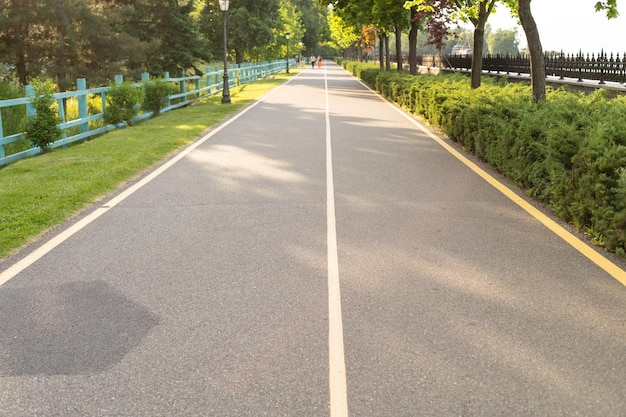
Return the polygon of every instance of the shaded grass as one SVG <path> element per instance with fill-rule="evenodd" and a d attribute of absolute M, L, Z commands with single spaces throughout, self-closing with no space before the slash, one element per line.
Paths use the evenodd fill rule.
<path fill-rule="evenodd" d="M 0 169 L 0 259 L 10 255 L 23 246 L 30 243 L 47 230 L 65 221 L 117 189 L 121 186 L 198 138 L 204 130 L 216 124 L 297 73 L 295 70 L 292 74 L 278 74 L 273 77 L 231 89 L 231 105 L 221 105 L 221 94 L 198 101 L 188 107 L 170 112 L 136 126 L 112 132 L 92 140 L 62 149 L 56 149 L 36 157 L 21 160 Z"/>

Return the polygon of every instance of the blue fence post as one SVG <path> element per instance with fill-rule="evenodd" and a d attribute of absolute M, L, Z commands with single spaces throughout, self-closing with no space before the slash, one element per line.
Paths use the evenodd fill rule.
<path fill-rule="evenodd" d="M 4 136 L 2 122 L 2 115 L 0 110 L 0 138 L 3 138 Z M 4 146 L 5 145 L 0 145 L 0 159 L 5 157 Z"/>
<path fill-rule="evenodd" d="M 183 94 L 182 102 L 185 103 L 187 103 L 187 92 L 185 76 L 185 72 L 183 69 L 181 72 L 181 78 L 182 78 L 179 84 L 180 86 L 180 90 L 181 94 Z"/>
<path fill-rule="evenodd" d="M 145 92 L 145 85 L 144 83 L 150 80 L 150 76 L 149 73 L 145 72 L 142 72 L 140 76 L 142 84 L 142 88 L 144 89 L 144 94 Z M 142 105 L 142 111 L 145 112 Z"/>
<path fill-rule="evenodd" d="M 206 77 L 207 75 L 207 80 L 208 86 L 212 86 L 211 87 L 209 90 L 209 94 L 212 94 L 213 92 L 213 71 L 212 67 L 207 67 L 207 72 Z"/>
<path fill-rule="evenodd" d="M 115 83 L 118 84 L 118 85 L 123 83 L 123 76 L 121 75 L 115 75 L 114 80 L 115 78 Z"/>
<path fill-rule="evenodd" d="M 25 92 L 26 98 L 29 98 L 29 102 L 26 105 L 26 113 L 27 117 L 34 116 L 36 115 L 36 111 L 32 104 L 30 99 L 31 99 L 35 96 L 34 87 L 30 84 L 25 86 Z"/>
<path fill-rule="evenodd" d="M 35 95 L 34 87 L 30 84 L 25 86 L 25 95 L 29 100 L 27 104 L 26 105 L 26 116 L 27 118 L 34 117 L 36 114 L 36 110 L 32 104 L 31 101 L 32 99 Z M 31 149 L 36 147 L 37 146 L 31 143 Z"/>
<path fill-rule="evenodd" d="M 66 121 L 65 109 L 64 100 L 62 99 L 57 99 L 58 110 L 58 114 L 60 121 L 60 123 L 65 123 Z M 66 129 L 62 129 L 61 139 L 65 139 L 67 136 Z M 68 145 L 64 145 L 65 148 Z"/>
<path fill-rule="evenodd" d="M 166 72 L 163 72 L 163 78 L 165 81 L 169 81 L 170 77 L 170 75 L 168 71 L 164 71 Z M 169 108 L 171 105 L 171 99 L 169 94 L 167 100 L 167 104 L 166 108 L 168 109 L 169 112 Z"/>
<path fill-rule="evenodd" d="M 77 96 L 78 104 L 78 117 L 81 119 L 85 119 L 89 117 L 88 112 L 87 95 L 88 94 L 84 93 Z M 76 80 L 77 84 L 77 92 L 86 90 L 86 78 L 80 78 Z M 83 133 L 88 132 L 89 130 L 88 122 L 80 123 L 80 132 Z"/>

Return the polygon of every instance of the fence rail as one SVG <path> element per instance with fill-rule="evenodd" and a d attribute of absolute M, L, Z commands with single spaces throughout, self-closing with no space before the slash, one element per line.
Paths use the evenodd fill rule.
<path fill-rule="evenodd" d="M 104 112 L 106 108 L 106 96 L 111 87 L 87 88 L 85 79 L 77 79 L 77 90 L 54 94 L 61 122 L 58 126 L 62 131 L 61 138 L 50 145 L 50 149 L 60 147 L 105 133 L 117 127 L 113 125 L 107 125 L 104 121 Z M 168 103 L 161 111 L 166 112 L 189 104 L 196 99 L 216 94 L 222 91 L 224 70 L 217 67 L 209 67 L 203 76 L 192 76 L 170 77 L 168 72 L 163 75 L 164 79 L 178 86 L 178 92 L 169 96 Z M 6 115 L 9 109 L 19 107 L 25 108 L 25 116 L 34 115 L 35 111 L 31 104 L 34 93 L 31 86 L 26 86 L 26 97 L 6 100 L 0 100 L 0 166 L 41 153 L 41 149 L 29 143 L 24 145 L 25 133 L 21 132 L 5 136 L 3 128 L 3 110 Z M 228 70 L 229 87 L 248 83 L 286 70 L 287 60 L 277 60 L 269 62 L 232 65 Z M 78 110 L 76 117 L 69 116 L 67 106 L 68 99 L 77 101 Z M 138 109 L 135 120 L 139 121 L 151 117 L 152 113 Z M 94 106 L 88 106 L 89 99 L 100 100 L 102 111 L 95 111 Z M 118 84 L 123 82 L 122 76 L 116 76 L 114 81 Z M 149 79 L 149 74 L 142 74 L 142 82 Z M 295 67 L 295 59 L 289 62 L 290 67 Z M 14 150 L 21 143 L 23 149 Z M 137 82 L 138 87 L 142 84 Z"/>
<path fill-rule="evenodd" d="M 626 83 L 626 54 L 608 54 L 603 51 L 598 54 L 545 54 L 546 75 L 556 76 L 561 79 L 570 78 L 580 81 L 587 80 L 598 81 L 599 85 L 607 82 Z M 496 73 L 517 74 L 530 74 L 530 58 L 526 55 L 485 55 L 483 59 L 483 70 Z M 439 66 L 445 68 L 470 70 L 473 58 L 469 55 L 451 55 L 441 58 L 428 55 L 418 57 L 418 65 L 429 66 Z"/>

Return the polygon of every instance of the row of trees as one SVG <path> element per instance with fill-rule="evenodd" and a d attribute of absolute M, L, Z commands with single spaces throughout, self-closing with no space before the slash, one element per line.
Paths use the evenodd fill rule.
<path fill-rule="evenodd" d="M 466 54 L 468 49 L 471 50 L 473 42 L 473 31 L 464 28 L 459 26 L 453 30 L 442 49 L 438 50 L 434 45 L 426 44 L 429 36 L 429 34 L 423 31 L 418 32 L 417 41 L 417 55 L 436 55 L 440 53 L 444 55 L 457 54 Z M 488 23 L 485 30 L 485 38 L 484 49 L 485 53 L 490 54 L 515 55 L 520 53 L 518 34 L 516 29 L 498 29 L 494 31 Z M 361 38 L 359 43 L 363 49 L 359 51 L 356 47 L 344 52 L 344 58 L 350 58 L 347 55 L 351 54 L 356 57 L 359 52 L 363 52 L 362 56 L 371 59 L 378 56 L 378 50 L 374 50 L 378 42 L 378 38 L 376 34 L 374 39 L 370 39 L 371 44 L 366 44 L 366 38 Z M 408 44 L 406 34 L 403 34 L 402 45 L 404 57 L 408 54 L 407 46 Z M 389 35 L 391 45 L 395 40 L 395 35 Z"/>
<path fill-rule="evenodd" d="M 91 84 L 99 85 L 117 73 L 136 78 L 141 71 L 159 75 L 166 71 L 177 75 L 183 70 L 198 67 L 198 63 L 221 59 L 223 46 L 222 19 L 217 0 L 0 0 L 0 64 L 7 64 L 13 69 L 22 85 L 43 73 L 55 80 L 62 91 L 70 86 L 76 78 L 87 78 Z M 286 48 L 285 32 L 291 33 L 292 44 L 289 51 L 296 51 L 299 46 L 306 50 L 314 50 L 325 38 L 327 32 L 325 10 L 318 0 L 235 0 L 230 2 L 228 21 L 230 53 L 237 62 L 270 60 L 285 56 Z"/>
<path fill-rule="evenodd" d="M 90 83 L 100 85 L 115 74 L 123 74 L 135 78 L 143 71 L 157 76 L 165 71 L 175 74 L 192 67 L 200 74 L 199 63 L 221 58 L 222 36 L 221 14 L 217 0 L 0 0 L 0 64 L 7 64 L 14 69 L 21 83 L 26 84 L 30 78 L 45 74 L 54 78 L 61 91 L 69 88 L 76 78 L 87 78 Z M 402 33 L 408 33 L 409 69 L 414 74 L 417 70 L 416 61 L 419 32 L 428 33 L 427 43 L 441 50 L 457 21 L 469 22 L 473 27 L 473 64 L 471 82 L 474 88 L 479 87 L 488 18 L 498 3 L 506 6 L 520 21 L 526 35 L 531 62 L 534 97 L 538 100 L 545 98 L 545 72 L 541 42 L 530 8 L 530 0 L 232 0 L 228 16 L 229 44 L 231 54 L 236 62 L 267 60 L 286 56 L 285 32 L 291 34 L 291 52 L 307 54 L 318 54 L 320 45 L 329 44 L 336 49 L 344 49 L 359 42 L 366 48 L 372 48 L 378 36 L 380 48 L 381 67 L 385 58 L 388 66 L 390 34 L 396 35 L 395 56 L 402 56 Z M 609 19 L 617 15 L 617 0 L 605 0 L 596 2 L 596 11 L 604 11 Z"/>
<path fill-rule="evenodd" d="M 334 0 L 329 3 L 332 7 L 332 19 L 336 20 L 330 27 L 331 32 L 342 31 L 345 42 L 339 46 L 345 47 L 359 37 L 359 30 L 376 30 L 380 41 L 380 63 L 382 69 L 384 56 L 389 57 L 389 34 L 396 33 L 396 56 L 401 56 L 402 47 L 400 33 L 409 32 L 409 71 L 416 74 L 417 68 L 416 60 L 417 35 L 420 30 L 425 30 L 429 35 L 428 43 L 441 50 L 454 25 L 459 21 L 468 22 L 473 26 L 472 65 L 471 84 L 473 88 L 478 88 L 481 83 L 482 59 L 484 52 L 486 24 L 497 3 L 507 6 L 512 15 L 518 17 L 526 36 L 530 58 L 533 96 L 535 100 L 545 100 L 545 65 L 543 59 L 543 50 L 538 30 L 531 12 L 530 5 L 531 0 L 370 0 Z M 605 12 L 608 19 L 617 17 L 617 0 L 596 1 L 595 10 Z M 398 70 L 403 71 L 402 63 L 398 62 Z M 344 35 L 349 32 L 353 38 Z"/>

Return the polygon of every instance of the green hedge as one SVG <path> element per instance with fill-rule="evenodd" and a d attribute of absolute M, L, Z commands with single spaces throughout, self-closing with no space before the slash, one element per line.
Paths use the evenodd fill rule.
<path fill-rule="evenodd" d="M 465 148 L 490 164 L 526 190 L 528 194 L 543 201 L 553 208 L 559 216 L 589 234 L 595 243 L 615 251 L 622 256 L 626 256 L 626 97 L 608 99 L 603 89 L 589 95 L 562 90 L 548 91 L 546 102 L 534 103 L 531 97 L 530 87 L 519 84 L 508 84 L 504 79 L 497 83 L 489 78 L 483 79 L 483 85 L 478 89 L 471 89 L 469 81 L 465 75 L 427 75 L 411 76 L 406 73 L 381 71 L 377 65 L 343 62 L 344 67 L 359 77 L 368 85 L 406 109 L 423 117 Z"/>

